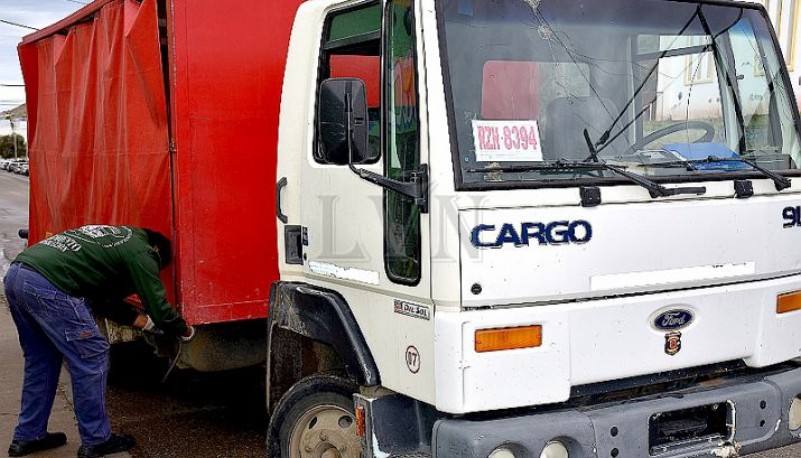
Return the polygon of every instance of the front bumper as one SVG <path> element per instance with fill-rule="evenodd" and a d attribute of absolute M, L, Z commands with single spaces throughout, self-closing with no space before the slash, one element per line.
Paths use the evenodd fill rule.
<path fill-rule="evenodd" d="M 568 450 L 570 458 L 599 458 L 614 457 L 637 458 L 682 458 L 702 456 L 734 457 L 753 452 L 780 447 L 798 441 L 801 430 L 790 431 L 788 425 L 790 403 L 801 393 L 801 367 L 769 375 L 741 375 L 683 390 L 618 402 L 572 408 L 486 420 L 445 419 L 435 422 L 432 440 L 432 453 L 435 458 L 474 457 L 486 458 L 496 448 L 502 446 L 512 451 L 516 457 L 539 457 L 544 447 L 553 439 L 562 442 Z M 651 448 L 648 422 L 654 414 L 710 405 L 724 403 L 731 406 L 730 417 L 732 437 L 698 441 L 689 441 L 669 447 Z"/>

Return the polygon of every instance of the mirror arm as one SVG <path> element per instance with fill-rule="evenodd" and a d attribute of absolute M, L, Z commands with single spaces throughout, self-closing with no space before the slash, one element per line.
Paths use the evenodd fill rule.
<path fill-rule="evenodd" d="M 353 149 L 352 145 L 353 133 L 353 117 L 352 96 L 349 94 L 345 94 L 345 105 L 347 124 L 348 164 L 350 170 L 363 179 L 387 189 L 392 190 L 413 199 L 415 204 L 419 206 L 421 213 L 428 213 L 428 185 L 429 181 L 427 164 L 421 164 L 420 169 L 412 173 L 409 182 L 404 182 L 386 177 L 368 170 L 356 168 L 353 163 Z"/>
<path fill-rule="evenodd" d="M 359 169 L 349 164 L 350 169 L 361 178 L 384 188 L 392 190 L 413 199 L 415 204 L 419 206 L 421 213 L 428 213 L 428 169 L 427 164 L 421 164 L 420 169 L 412 173 L 409 181 L 405 182 L 389 178 L 365 169 Z"/>

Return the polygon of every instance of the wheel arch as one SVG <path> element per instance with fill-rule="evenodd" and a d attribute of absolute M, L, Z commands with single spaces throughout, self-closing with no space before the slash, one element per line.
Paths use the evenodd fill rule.
<path fill-rule="evenodd" d="M 338 292 L 305 283 L 295 282 L 276 282 L 271 288 L 269 306 L 267 349 L 267 407 L 269 413 L 277 401 L 293 384 L 310 374 L 340 371 L 355 384 L 362 386 L 376 386 L 381 383 L 377 366 L 358 324 L 348 304 Z"/>

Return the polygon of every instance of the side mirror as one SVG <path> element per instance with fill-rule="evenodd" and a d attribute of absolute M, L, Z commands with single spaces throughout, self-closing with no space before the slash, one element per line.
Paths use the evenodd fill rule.
<path fill-rule="evenodd" d="M 378 157 L 370 151 L 368 140 L 369 119 L 365 87 L 363 80 L 352 78 L 332 78 L 323 81 L 319 91 L 317 125 L 317 142 L 318 148 L 317 155 L 327 163 L 340 165 L 373 163 Z M 349 139 L 348 126 L 352 127 L 352 133 Z M 349 140 L 352 154 L 352 162 L 350 161 Z M 352 116 L 351 124 L 348 117 Z"/>
<path fill-rule="evenodd" d="M 422 164 L 420 169 L 410 174 L 408 181 L 399 181 L 368 170 L 355 167 L 355 165 L 374 162 L 379 158 L 378 153 L 373 154 L 369 148 L 368 138 L 369 122 L 365 88 L 362 80 L 351 78 L 334 78 L 323 81 L 318 98 L 317 150 L 316 157 L 329 164 L 346 165 L 360 178 L 412 198 L 423 213 L 428 213 L 428 165 Z"/>

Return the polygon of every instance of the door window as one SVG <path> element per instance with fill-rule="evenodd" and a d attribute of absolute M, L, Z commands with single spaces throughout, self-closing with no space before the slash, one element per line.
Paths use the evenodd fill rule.
<path fill-rule="evenodd" d="M 386 147 L 385 172 L 388 177 L 402 181 L 409 181 L 411 173 L 420 170 L 420 146 L 416 64 L 416 52 L 414 28 L 413 0 L 397 0 L 387 3 L 385 19 L 386 40 L 385 59 L 385 91 Z M 387 274 L 392 281 L 407 284 L 419 283 L 421 272 L 420 208 L 412 199 L 394 191 L 386 190 L 384 206 L 385 218 L 385 261 Z"/>
<path fill-rule="evenodd" d="M 376 159 L 371 162 L 376 162 L 380 157 L 380 42 L 381 10 L 379 4 L 371 4 L 367 6 L 336 13 L 328 19 L 322 55 L 322 64 L 320 70 L 319 81 L 329 78 L 349 77 L 364 80 L 368 106 L 368 118 L 370 157 Z M 316 146 L 314 156 L 317 163 L 329 163 L 321 153 L 322 149 Z"/>
<path fill-rule="evenodd" d="M 334 13 L 328 19 L 322 47 L 319 81 L 329 78 L 341 77 L 358 78 L 365 82 L 368 106 L 369 140 L 372 157 L 379 158 L 383 151 L 385 176 L 400 181 L 410 181 L 411 174 L 420 170 L 420 147 L 413 0 L 393 0 L 386 4 L 383 17 L 384 39 L 382 43 L 381 30 L 382 22 L 381 5 L 374 3 Z M 386 273 L 393 282 L 414 285 L 419 282 L 421 273 L 421 255 L 420 208 L 412 199 L 392 190 L 384 190 L 384 256 Z M 314 156 L 316 163 L 328 163 L 317 146 Z M 382 45 L 384 66 L 382 75 L 381 56 Z"/>

